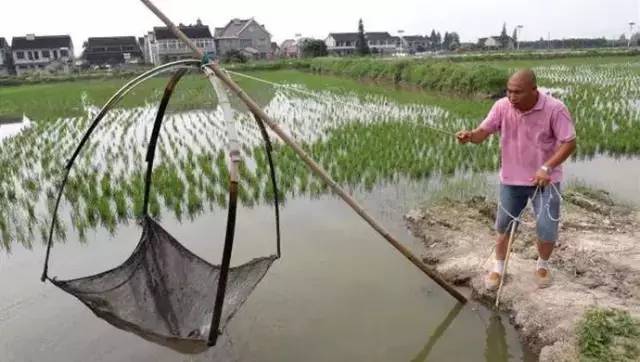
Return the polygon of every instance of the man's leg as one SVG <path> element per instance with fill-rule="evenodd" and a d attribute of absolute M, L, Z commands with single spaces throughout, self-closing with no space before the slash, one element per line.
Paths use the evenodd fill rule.
<path fill-rule="evenodd" d="M 537 247 L 540 259 L 545 260 L 543 261 L 548 261 L 551 255 L 555 245 L 555 241 L 548 241 L 538 240 L 537 245 Z"/>
<path fill-rule="evenodd" d="M 501 277 L 504 271 L 504 265 L 511 228 L 514 222 L 517 228 L 517 222 L 513 219 L 518 217 L 526 205 L 528 198 L 526 191 L 526 187 L 505 185 L 500 184 L 500 190 L 499 203 L 497 213 L 495 227 L 498 233 L 496 240 L 495 264 L 493 270 L 485 277 L 485 286 L 489 289 L 495 289 L 498 285 Z"/>
<path fill-rule="evenodd" d="M 548 261 L 553 251 L 558 235 L 558 227 L 560 215 L 560 197 L 559 193 L 560 187 L 559 183 L 554 186 L 550 185 L 546 186 L 544 191 L 535 197 L 532 201 L 537 216 L 536 229 L 538 237 L 537 247 L 539 256 L 535 274 L 536 281 L 540 287 L 545 287 L 550 285 L 551 281 L 550 270 Z"/>

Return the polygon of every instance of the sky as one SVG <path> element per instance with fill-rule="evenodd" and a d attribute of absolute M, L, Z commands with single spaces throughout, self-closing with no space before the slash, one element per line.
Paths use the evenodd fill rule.
<path fill-rule="evenodd" d="M 629 34 L 629 21 L 637 22 L 636 30 L 640 29 L 640 0 L 397 0 L 388 2 L 356 0 L 325 0 L 314 2 L 305 2 L 298 0 L 240 1 L 188 0 L 151 0 L 175 23 L 193 24 L 198 17 L 211 28 L 224 26 L 232 18 L 254 18 L 272 34 L 272 40 L 279 43 L 296 35 L 323 39 L 331 32 L 356 32 L 358 19 L 362 18 L 366 31 L 386 31 L 396 36 L 401 29 L 405 35 L 426 35 L 433 29 L 442 33 L 456 31 L 463 42 L 476 42 L 478 38 L 499 34 L 505 21 L 510 35 L 516 25 L 523 25 L 520 40 L 537 40 L 541 38 L 597 37 L 618 38 L 624 33 Z M 76 53 L 81 53 L 83 43 L 88 37 L 107 36 L 140 36 L 162 23 L 138 0 L 110 0 L 106 1 L 84 0 L 0 0 L 2 19 L 0 23 L 0 35 L 9 41 L 14 36 L 23 36 L 30 32 L 39 35 L 71 34 Z"/>

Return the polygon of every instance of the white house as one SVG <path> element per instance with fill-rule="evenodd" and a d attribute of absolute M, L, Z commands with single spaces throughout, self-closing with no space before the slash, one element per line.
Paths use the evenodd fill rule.
<path fill-rule="evenodd" d="M 330 54 L 337 55 L 342 55 L 355 54 L 358 42 L 358 32 L 351 32 L 349 33 L 330 33 L 324 41 Z M 365 38 L 369 48 L 373 53 L 388 54 L 396 52 L 402 45 L 400 38 L 392 36 L 387 32 L 365 32 Z"/>
<path fill-rule="evenodd" d="M 143 53 L 145 58 L 145 62 L 158 65 L 177 60 L 189 58 L 193 58 L 193 52 L 166 27 L 154 27 L 152 31 L 148 32 L 145 36 Z M 195 42 L 198 47 L 202 49 L 211 57 L 215 56 L 215 42 L 208 26 L 202 24 L 199 18 L 195 25 L 186 25 L 180 24 L 178 27 L 187 37 Z"/>
<path fill-rule="evenodd" d="M 42 36 L 36 36 L 33 34 L 29 34 L 25 37 L 13 37 L 11 46 L 12 58 L 17 76 L 31 72 L 69 72 L 74 60 L 74 50 L 72 41 L 70 35 Z"/>

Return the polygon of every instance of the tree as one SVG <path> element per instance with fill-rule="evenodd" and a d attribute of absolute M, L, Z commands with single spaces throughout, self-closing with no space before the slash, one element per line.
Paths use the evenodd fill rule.
<path fill-rule="evenodd" d="M 631 45 L 636 45 L 640 46 L 640 32 L 637 32 L 631 36 Z"/>
<path fill-rule="evenodd" d="M 313 39 L 307 39 L 302 42 L 301 47 L 301 51 L 302 57 L 309 58 L 327 56 L 328 54 L 327 48 L 325 43 L 321 40 Z"/>
<path fill-rule="evenodd" d="M 442 37 L 439 31 L 438 33 L 437 31 L 436 35 L 436 39 L 435 43 L 436 47 L 440 49 L 442 44 Z"/>
<path fill-rule="evenodd" d="M 236 49 L 231 49 L 224 53 L 221 59 L 223 63 L 235 63 L 233 62 L 243 63 L 247 62 L 247 58 L 243 53 Z"/>
<path fill-rule="evenodd" d="M 362 19 L 359 19 L 358 30 L 358 37 L 356 47 L 356 53 L 361 56 L 369 55 L 370 54 L 370 50 L 368 46 L 364 31 L 364 27 L 363 24 Z"/>
<path fill-rule="evenodd" d="M 506 48 L 509 42 L 509 37 L 507 33 L 506 27 L 506 23 L 507 22 L 503 23 L 503 27 L 499 39 L 503 48 Z"/>
<path fill-rule="evenodd" d="M 449 42 L 448 49 L 450 50 L 454 50 L 460 47 L 460 38 L 457 32 L 453 32 L 449 34 Z"/>
<path fill-rule="evenodd" d="M 428 38 L 430 43 L 430 47 L 432 50 L 436 50 L 437 36 L 435 29 L 433 29 L 429 37 Z"/>
<path fill-rule="evenodd" d="M 518 39 L 517 35 L 517 31 L 518 27 L 514 28 L 512 36 L 513 40 L 513 41 L 517 43 Z"/>
<path fill-rule="evenodd" d="M 442 48 L 446 50 L 447 49 L 449 49 L 450 41 L 450 36 L 448 32 L 445 32 L 445 33 L 442 44 Z"/>

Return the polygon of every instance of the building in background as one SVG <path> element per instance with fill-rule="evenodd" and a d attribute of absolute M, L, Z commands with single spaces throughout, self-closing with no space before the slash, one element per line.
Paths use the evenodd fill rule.
<path fill-rule="evenodd" d="M 394 53 L 402 48 L 402 42 L 400 38 L 395 36 L 391 36 L 388 32 L 366 32 L 364 35 L 371 53 L 376 54 L 381 54 L 385 55 Z M 346 55 L 355 54 L 358 42 L 358 32 L 350 32 L 348 33 L 330 33 L 324 41 L 327 46 L 327 51 L 332 55 Z"/>
<path fill-rule="evenodd" d="M 271 35 L 264 26 L 258 23 L 253 17 L 249 19 L 232 19 L 225 27 L 215 28 L 215 39 L 217 52 L 221 56 L 232 50 L 238 51 L 253 59 L 269 59 L 273 58 L 273 52 L 271 46 Z"/>
<path fill-rule="evenodd" d="M 31 33 L 24 37 L 13 37 L 11 47 L 12 59 L 15 71 L 18 76 L 32 72 L 69 73 L 73 65 L 74 59 L 74 50 L 72 41 L 70 35 L 37 36 Z"/>
<path fill-rule="evenodd" d="M 123 36 L 121 37 L 90 37 L 84 45 L 84 49 L 82 57 L 89 66 L 101 66 L 106 65 L 115 66 L 127 64 L 135 64 L 144 62 L 144 57 L 136 37 L 132 36 Z"/>
<path fill-rule="evenodd" d="M 193 58 L 193 52 L 166 27 L 154 27 L 144 38 L 144 47 L 142 51 L 145 62 L 158 65 L 177 60 L 189 58 Z M 177 27 L 190 39 L 210 57 L 215 57 L 216 52 L 214 39 L 208 26 L 203 24 L 199 18 L 195 25 L 185 25 L 181 24 Z"/>

